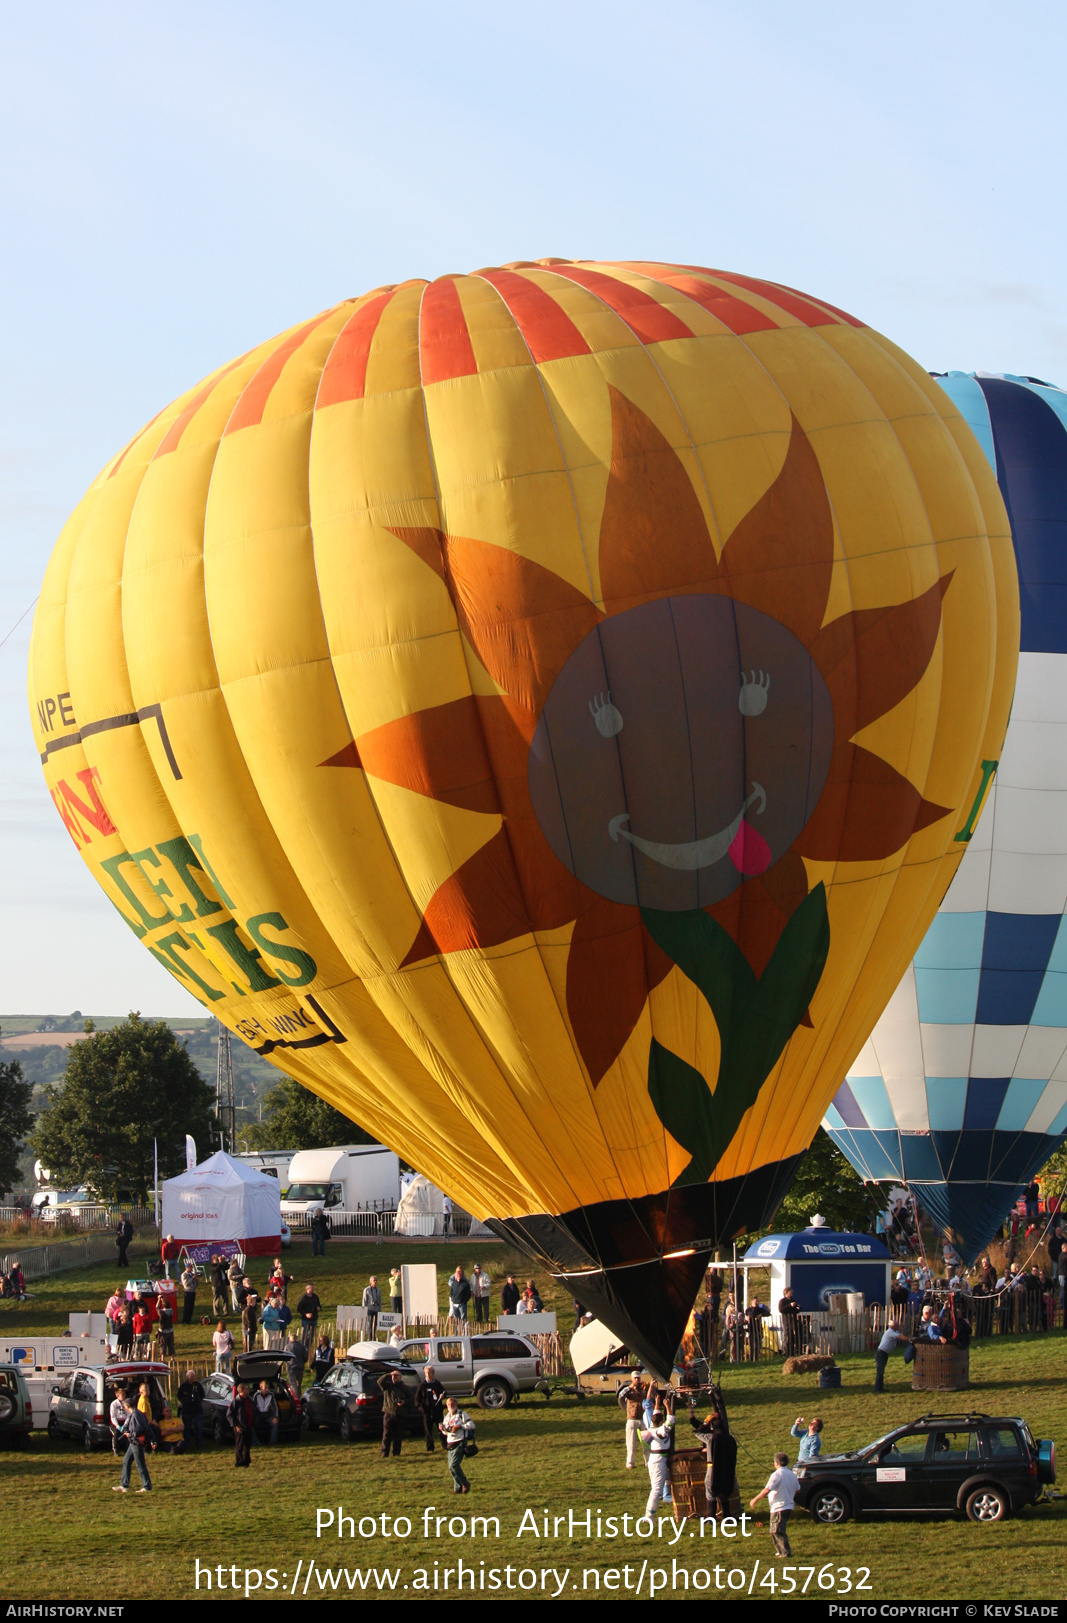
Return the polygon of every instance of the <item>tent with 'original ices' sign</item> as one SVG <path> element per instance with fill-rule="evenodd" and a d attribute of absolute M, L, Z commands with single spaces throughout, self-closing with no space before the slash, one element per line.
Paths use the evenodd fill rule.
<path fill-rule="evenodd" d="M 774 1307 L 785 1288 L 791 1286 L 798 1308 L 804 1312 L 827 1311 L 832 1294 L 862 1294 L 866 1305 L 888 1305 L 892 1258 L 883 1243 L 869 1235 L 834 1232 L 818 1224 L 798 1233 L 770 1235 L 750 1245 L 743 1260 L 745 1267 L 769 1268 L 771 1276 L 771 1302 Z"/>
<path fill-rule="evenodd" d="M 219 1151 L 194 1168 L 162 1183 L 162 1231 L 190 1247 L 237 1242 L 245 1255 L 275 1254 L 281 1242 L 280 1193 L 279 1182 Z"/>

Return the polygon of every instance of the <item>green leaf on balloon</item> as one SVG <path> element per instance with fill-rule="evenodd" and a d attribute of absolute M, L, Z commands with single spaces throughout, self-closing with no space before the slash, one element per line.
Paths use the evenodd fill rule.
<path fill-rule="evenodd" d="M 691 1153 L 692 1159 L 675 1184 L 703 1183 L 709 1180 L 715 1164 L 714 1146 L 717 1138 L 714 1097 L 701 1073 L 653 1038 L 649 1056 L 648 1090 L 659 1119 L 672 1137 Z"/>
<path fill-rule="evenodd" d="M 675 1183 L 707 1182 L 806 1011 L 825 968 L 830 938 L 825 889 L 819 882 L 791 916 L 761 977 L 757 977 L 744 955 L 727 931 L 703 910 L 672 912 L 642 909 L 640 914 L 653 940 L 700 990 L 714 1015 L 721 1042 L 720 1068 L 713 1094 L 701 1073 L 653 1039 L 650 1049 L 648 1091 L 660 1120 L 674 1139 L 690 1152 L 692 1160 Z"/>

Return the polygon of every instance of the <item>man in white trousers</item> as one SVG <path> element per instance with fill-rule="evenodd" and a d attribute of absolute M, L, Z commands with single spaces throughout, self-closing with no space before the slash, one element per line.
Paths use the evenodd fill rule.
<path fill-rule="evenodd" d="M 625 1436 L 626 1458 L 626 1469 L 633 1469 L 636 1462 L 638 1444 L 646 1396 L 646 1389 L 640 1375 L 636 1375 L 628 1386 L 623 1387 L 618 1394 L 618 1403 L 624 1410 L 626 1415 Z"/>
<path fill-rule="evenodd" d="M 652 1426 L 640 1432 L 641 1441 L 649 1446 L 648 1467 L 650 1482 L 650 1492 L 645 1513 L 646 1518 L 654 1518 L 665 1496 L 669 1483 L 669 1463 L 672 1444 L 672 1435 L 675 1423 L 674 1414 L 658 1407 L 652 1412 Z"/>

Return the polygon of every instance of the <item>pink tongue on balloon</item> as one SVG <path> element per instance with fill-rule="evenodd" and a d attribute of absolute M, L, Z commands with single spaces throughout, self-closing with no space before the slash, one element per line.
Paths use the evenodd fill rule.
<path fill-rule="evenodd" d="M 765 871 L 771 863 L 771 854 L 770 847 L 760 834 L 744 819 L 729 849 L 729 856 L 735 867 L 745 875 L 759 874 Z"/>

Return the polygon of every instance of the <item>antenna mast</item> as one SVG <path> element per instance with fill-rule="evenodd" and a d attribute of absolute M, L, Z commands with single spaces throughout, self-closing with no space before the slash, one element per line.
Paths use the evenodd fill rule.
<path fill-rule="evenodd" d="M 234 1084 L 229 1029 L 219 1020 L 218 1053 L 216 1091 L 216 1117 L 219 1123 L 223 1150 L 233 1152 L 235 1141 L 235 1105 Z"/>

